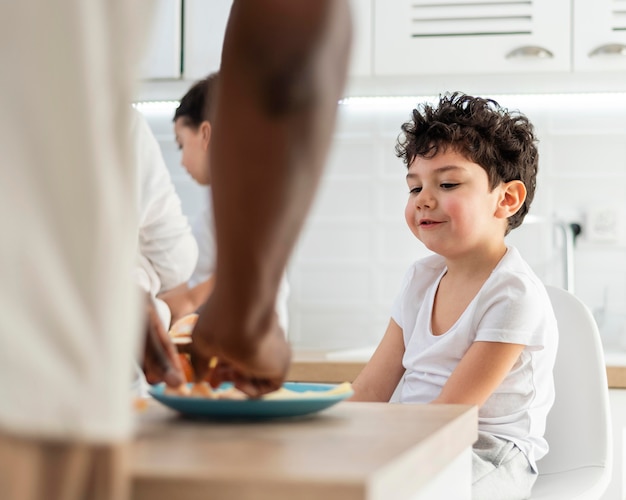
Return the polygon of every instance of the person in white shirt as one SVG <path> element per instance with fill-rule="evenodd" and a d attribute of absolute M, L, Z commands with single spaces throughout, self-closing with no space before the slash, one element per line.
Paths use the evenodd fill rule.
<path fill-rule="evenodd" d="M 160 343 L 163 348 L 168 348 L 165 336 L 171 325 L 172 314 L 169 307 L 159 296 L 179 286 L 188 280 L 195 267 L 198 253 L 197 245 L 186 216 L 182 212 L 181 203 L 163 158 L 159 145 L 143 115 L 133 108 L 131 127 L 133 161 L 137 176 L 137 208 L 139 217 L 137 263 L 135 271 L 135 280 L 140 289 L 145 293 L 148 319 L 151 317 L 150 309 L 154 309 L 160 324 L 150 324 L 149 328 L 155 328 L 154 336 L 161 337 Z M 141 398 L 147 395 L 147 382 L 138 363 L 134 381 L 131 385 L 132 392 Z M 141 362 L 142 366 L 152 354 L 149 350 Z M 150 377 L 150 382 L 159 380 Z"/>
<path fill-rule="evenodd" d="M 0 185 L 0 233 L 4 239 L 0 251 L 0 494 L 3 500 L 125 500 L 130 494 L 129 445 L 133 424 L 128 386 L 144 327 L 144 301 L 132 276 L 136 265 L 138 232 L 136 171 L 133 167 L 130 121 L 136 68 L 149 24 L 152 1 L 94 0 L 88 2 L 29 0 L 0 3 L 0 58 L 8 69 L 0 78 L 0 142 L 2 178 Z M 335 0 L 312 2 L 245 2 L 234 0 L 224 44 L 222 65 L 227 91 L 220 94 L 213 151 L 218 167 L 211 175 L 221 198 L 214 202 L 218 251 L 215 288 L 201 314 L 193 336 L 199 376 L 208 369 L 208 359 L 217 354 L 223 368 L 215 376 L 232 379 L 251 396 L 271 390 L 283 382 L 291 359 L 288 344 L 276 325 L 274 308 L 281 275 L 318 185 L 346 72 L 350 34 L 347 2 Z M 261 126 L 258 137 L 265 153 L 259 171 L 244 161 L 245 151 L 230 151 L 243 116 Z M 166 342 L 145 369 L 156 379 L 163 378 L 173 387 L 183 381 Z M 262 191 L 253 231 L 239 232 L 250 215 L 239 199 L 252 191 Z M 164 328 L 151 308 L 147 345 L 160 345 Z M 264 174 L 250 186 L 240 186 L 242 172 L 252 180 L 260 171 Z M 236 121 L 236 127 L 223 122 L 224 112 Z M 284 156 L 285 151 L 298 151 L 298 156 Z"/>
<path fill-rule="evenodd" d="M 195 221 L 193 227 L 193 232 L 199 248 L 197 263 L 187 284 L 181 286 L 162 296 L 173 312 L 173 320 L 194 312 L 207 300 L 214 285 L 214 275 L 216 263 L 216 252 L 215 229 L 212 202 L 210 159 L 209 155 L 212 131 L 211 117 L 215 103 L 219 74 L 214 73 L 195 83 L 181 99 L 173 118 L 176 141 L 181 151 L 181 164 L 198 184 L 208 187 L 204 208 Z M 288 307 L 289 287 L 285 272 L 283 273 L 276 303 L 279 324 L 286 335 L 288 327 Z"/>
<path fill-rule="evenodd" d="M 116 0 L 80 2 L 62 0 L 0 3 L 1 59 L 8 69 L 0 77 L 0 148 L 2 152 L 0 192 L 0 231 L 3 241 L 0 252 L 0 495 L 3 500 L 32 500 L 125 499 L 128 493 L 127 446 L 133 427 L 129 386 L 140 343 L 143 316 L 139 292 L 132 278 L 136 263 L 137 231 L 136 170 L 133 166 L 130 121 L 135 75 L 151 13 L 151 2 Z"/>
<path fill-rule="evenodd" d="M 198 254 L 198 248 L 186 216 L 182 212 L 181 203 L 165 163 L 158 143 L 144 117 L 134 109 L 131 130 L 134 163 L 137 171 L 137 193 L 139 220 L 138 243 L 138 262 L 135 276 L 139 287 L 149 295 L 154 302 L 165 329 L 170 329 L 171 313 L 165 302 L 158 296 L 188 281 L 196 265 Z"/>
<path fill-rule="evenodd" d="M 400 382 L 399 401 L 405 403 L 455 403 L 479 406 L 479 438 L 473 448 L 473 472 L 472 499 L 527 499 L 537 476 L 537 461 L 549 451 L 544 436 L 546 418 L 554 400 L 553 370 L 558 340 L 557 323 L 545 287 L 514 247 L 505 244 L 505 235 L 522 223 L 534 196 L 538 159 L 533 128 L 525 116 L 501 108 L 495 101 L 455 93 L 441 97 L 437 106 L 425 105 L 412 111 L 412 120 L 402 126 L 403 135 L 395 149 L 408 167 L 407 181 L 409 193 L 404 216 L 411 231 L 434 254 L 411 265 L 393 307 L 388 329 L 371 359 L 354 382 L 354 401 L 388 401 Z"/>

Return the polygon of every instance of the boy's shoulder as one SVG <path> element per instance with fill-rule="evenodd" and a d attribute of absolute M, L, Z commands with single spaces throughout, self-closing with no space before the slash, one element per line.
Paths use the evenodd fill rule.
<path fill-rule="evenodd" d="M 506 288 L 506 295 L 511 299 L 535 302 L 536 301 L 545 302 L 549 300 L 544 284 L 531 267 L 515 247 L 507 246 L 507 252 L 492 274 L 491 279 L 491 289 L 501 290 Z"/>
<path fill-rule="evenodd" d="M 516 247 L 508 245 L 507 247 L 507 251 L 494 271 L 495 272 L 503 274 L 510 274 L 519 276 L 522 279 L 528 279 L 528 280 L 541 283 L 541 281 L 532 268 L 529 263 L 525 260 Z"/>

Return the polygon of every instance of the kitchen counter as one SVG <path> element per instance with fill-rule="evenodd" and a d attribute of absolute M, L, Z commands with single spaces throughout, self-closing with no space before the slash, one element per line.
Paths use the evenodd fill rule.
<path fill-rule="evenodd" d="M 469 500 L 471 495 L 471 446 L 477 436 L 477 413 L 475 407 L 460 405 L 404 405 L 343 402 L 307 418 L 252 422 L 225 422 L 184 419 L 155 401 L 150 401 L 147 408 L 139 414 L 138 436 L 132 450 L 133 500 L 207 499 L 270 500 L 314 500 L 371 500 L 456 498 Z"/>
<path fill-rule="evenodd" d="M 295 351 L 291 368 L 287 378 L 291 381 L 300 381 L 338 383 L 346 381 L 351 382 L 358 375 L 373 353 L 373 348 L 365 348 L 356 350 L 337 351 L 307 350 Z M 617 388 L 622 389 L 626 388 L 626 352 L 607 352 L 605 356 L 608 384 L 609 388 Z"/>
<path fill-rule="evenodd" d="M 610 351 L 605 352 L 605 361 L 607 368 L 607 376 L 609 388 L 615 388 L 622 389 L 626 388 L 626 352 Z"/>
<path fill-rule="evenodd" d="M 294 353 L 292 363 L 287 377 L 287 381 L 326 383 L 331 383 L 352 382 L 363 368 L 371 356 L 367 352 L 360 356 L 349 353 L 342 357 L 341 351 L 338 355 L 333 352 L 318 350 L 294 351 Z"/>

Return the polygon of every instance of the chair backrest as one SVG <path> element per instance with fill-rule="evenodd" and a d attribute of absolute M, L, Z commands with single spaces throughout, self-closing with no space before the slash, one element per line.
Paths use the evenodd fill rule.
<path fill-rule="evenodd" d="M 551 450 L 538 464 L 540 474 L 548 474 L 592 466 L 606 467 L 610 465 L 612 458 L 611 416 L 604 354 L 597 325 L 589 309 L 576 297 L 568 291 L 548 285 L 547 290 L 552 303 L 559 329 L 559 343 L 554 370 L 555 392 L 555 403 L 548 416 L 545 435 Z"/>

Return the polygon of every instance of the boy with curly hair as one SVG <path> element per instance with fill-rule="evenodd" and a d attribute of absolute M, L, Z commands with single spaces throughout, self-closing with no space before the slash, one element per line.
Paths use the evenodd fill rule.
<path fill-rule="evenodd" d="M 479 437 L 473 448 L 473 499 L 527 499 L 537 476 L 537 461 L 547 453 L 548 446 L 544 436 L 546 418 L 554 400 L 553 369 L 558 339 L 557 325 L 545 287 L 514 247 L 507 245 L 504 235 L 521 224 L 534 196 L 538 162 L 533 126 L 524 115 L 506 110 L 492 100 L 456 93 L 439 98 L 438 106 L 424 105 L 412 111 L 412 120 L 404 124 L 395 152 L 406 162 L 409 195 L 405 211 L 406 222 L 415 236 L 434 254 L 414 263 L 406 274 L 402 288 L 394 304 L 389 325 L 374 355 L 354 383 L 354 401 L 388 401 L 400 382 L 399 401 L 405 403 L 451 403 L 476 405 L 479 409 Z"/>

